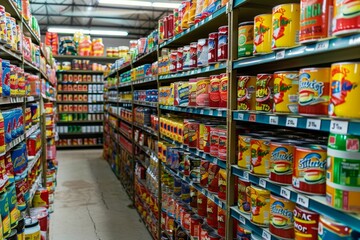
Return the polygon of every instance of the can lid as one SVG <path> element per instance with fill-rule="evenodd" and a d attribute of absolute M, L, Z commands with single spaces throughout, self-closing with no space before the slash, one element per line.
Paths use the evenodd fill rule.
<path fill-rule="evenodd" d="M 17 230 L 16 229 L 12 229 L 9 236 L 5 239 L 10 240 L 15 240 L 16 239 L 17 240 Z"/>
<path fill-rule="evenodd" d="M 31 218 L 27 217 L 29 218 L 25 218 L 25 228 L 30 228 L 34 227 L 38 225 L 38 220 L 35 218 Z"/>
<path fill-rule="evenodd" d="M 239 26 L 252 25 L 254 25 L 254 22 L 252 21 L 246 21 L 248 22 L 243 22 L 239 23 L 238 27 Z"/>

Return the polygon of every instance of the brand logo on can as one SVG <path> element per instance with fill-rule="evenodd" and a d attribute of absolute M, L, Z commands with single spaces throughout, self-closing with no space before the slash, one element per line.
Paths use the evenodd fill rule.
<path fill-rule="evenodd" d="M 278 228 L 284 228 L 290 223 L 294 222 L 294 217 L 293 212 L 286 209 L 284 208 L 286 207 L 284 203 L 279 201 L 275 201 L 271 206 L 271 213 L 273 216 L 271 220 L 273 225 L 277 227 Z"/>
<path fill-rule="evenodd" d="M 336 106 L 345 103 L 348 92 L 349 92 L 357 87 L 357 84 L 352 83 L 351 81 L 347 79 L 347 75 L 351 72 L 350 71 L 349 69 L 343 67 L 341 68 L 337 66 L 332 69 L 331 74 L 332 75 L 331 90 L 332 95 L 331 98 L 331 102 Z"/>
<path fill-rule="evenodd" d="M 316 153 L 308 153 L 304 158 L 300 159 L 299 163 L 298 168 L 305 171 L 304 178 L 305 182 L 312 183 L 321 183 L 325 181 L 325 179 L 323 173 L 326 167 L 326 160 L 320 158 L 322 158 L 320 154 Z"/>
<path fill-rule="evenodd" d="M 293 153 L 289 152 L 289 151 L 287 148 L 283 147 L 278 147 L 272 152 L 271 156 L 271 160 L 275 162 L 274 171 L 279 174 L 283 174 L 292 171 L 291 167 L 293 160 Z"/>
<path fill-rule="evenodd" d="M 321 97 L 323 94 L 324 87 L 324 83 L 322 82 L 318 82 L 317 79 L 311 79 L 311 75 L 308 73 L 304 73 L 300 75 L 299 84 L 299 104 L 304 106 L 305 105 L 311 105 L 316 104 L 323 101 Z"/>

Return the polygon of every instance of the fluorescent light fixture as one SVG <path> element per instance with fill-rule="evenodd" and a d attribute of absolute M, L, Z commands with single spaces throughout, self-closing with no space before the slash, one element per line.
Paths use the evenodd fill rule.
<path fill-rule="evenodd" d="M 173 9 L 179 7 L 180 3 L 172 3 L 156 1 L 143 1 L 119 0 L 99 0 L 97 1 L 101 4 L 110 4 L 119 5 L 132 6 L 145 7 L 164 8 L 169 8 Z"/>
<path fill-rule="evenodd" d="M 52 27 L 48 27 L 48 32 L 61 33 L 69 34 L 73 34 L 77 32 L 80 32 L 84 34 L 94 35 L 111 36 L 127 36 L 128 34 L 128 32 L 124 31 L 104 30 L 79 29 L 71 28 Z"/>

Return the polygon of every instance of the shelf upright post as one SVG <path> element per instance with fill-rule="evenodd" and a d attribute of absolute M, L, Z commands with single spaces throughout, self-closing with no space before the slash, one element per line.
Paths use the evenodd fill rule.
<path fill-rule="evenodd" d="M 162 211 L 161 213 L 162 205 L 162 193 L 161 182 L 162 170 L 161 159 L 158 158 L 158 210 L 159 208 L 158 213 L 158 239 L 161 239 L 162 232 L 161 225 L 161 221 Z M 160 86 L 159 75 L 158 73 L 156 77 L 157 83 L 158 95 L 158 99 L 160 99 L 160 93 L 159 89 L 161 85 Z M 157 111 L 159 122 L 161 115 L 160 104 L 157 104 Z M 159 59 L 160 53 L 160 49 L 158 44 L 157 49 L 157 59 Z M 160 125 L 158 128 L 158 142 L 160 139 Z M 158 150 L 158 145 L 156 149 Z"/>
<path fill-rule="evenodd" d="M 237 83 L 236 79 L 237 71 L 232 69 L 232 63 L 237 57 L 237 45 L 238 41 L 237 37 L 238 29 L 239 9 L 233 9 L 232 0 L 230 0 L 227 7 L 230 8 L 228 13 L 229 35 L 228 40 L 229 38 L 228 52 L 229 54 L 227 68 L 228 78 L 228 96 L 227 119 L 227 153 L 226 170 L 227 174 L 226 197 L 226 204 L 227 208 L 226 213 L 226 239 L 234 239 L 233 233 L 236 226 L 234 226 L 234 222 L 231 216 L 230 207 L 234 205 L 235 187 L 236 181 L 235 177 L 231 173 L 231 166 L 235 164 L 236 158 L 236 144 L 237 140 L 236 131 L 236 122 L 232 118 L 232 111 L 237 109 Z"/>
<path fill-rule="evenodd" d="M 135 116 L 134 109 L 134 87 L 132 83 L 131 83 L 130 87 L 132 95 L 131 101 L 132 117 L 131 131 L 132 149 L 132 158 L 131 165 L 132 173 L 133 177 L 132 182 L 133 185 L 131 189 L 132 193 L 132 201 L 135 208 L 135 184 L 136 179 L 135 172 L 135 156 L 134 131 L 134 120 Z M 133 64 L 132 66 L 133 61 L 131 61 L 130 66 L 131 64 L 131 69 L 133 68 Z"/>
<path fill-rule="evenodd" d="M 43 178 L 42 180 L 43 186 L 46 186 L 46 182 L 47 162 L 47 147 L 46 126 L 46 112 L 44 106 L 44 98 L 41 93 L 40 100 L 40 124 L 41 130 L 42 154 L 42 158 L 41 156 L 42 162 L 42 172 Z"/>

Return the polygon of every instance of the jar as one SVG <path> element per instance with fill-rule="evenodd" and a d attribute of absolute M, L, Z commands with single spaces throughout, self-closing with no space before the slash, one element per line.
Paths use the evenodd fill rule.
<path fill-rule="evenodd" d="M 40 229 L 39 223 L 37 219 L 33 218 L 25 218 L 25 239 L 30 240 L 41 240 Z"/>

